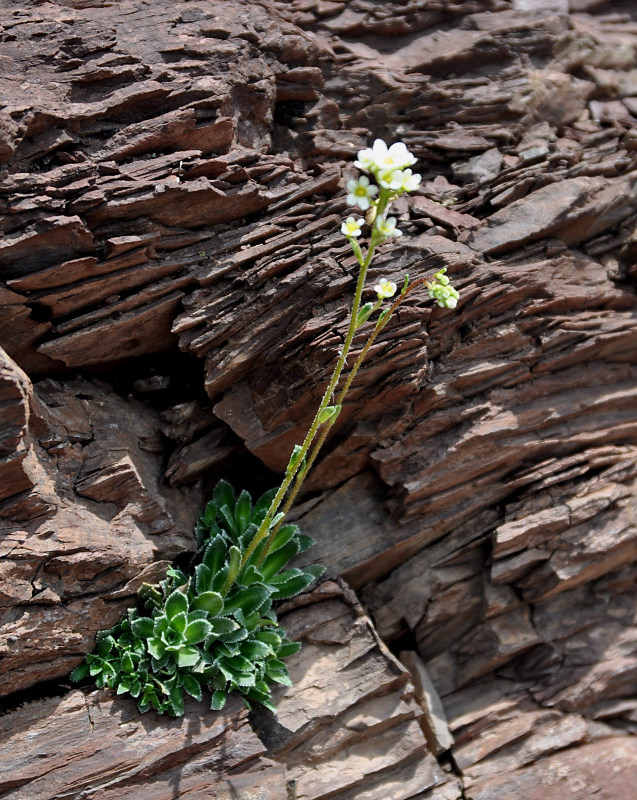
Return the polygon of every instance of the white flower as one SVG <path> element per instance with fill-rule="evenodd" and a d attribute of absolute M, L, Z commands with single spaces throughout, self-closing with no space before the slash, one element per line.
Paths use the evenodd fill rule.
<path fill-rule="evenodd" d="M 421 184 L 421 174 L 413 174 L 411 169 L 408 168 L 403 170 L 385 170 L 377 172 L 377 178 L 380 185 L 384 187 L 400 193 L 414 191 Z"/>
<path fill-rule="evenodd" d="M 378 284 L 374 286 L 374 290 L 375 290 L 380 300 L 389 298 L 393 297 L 396 292 L 397 288 L 396 283 L 389 281 L 384 278 L 381 278 Z"/>
<path fill-rule="evenodd" d="M 402 236 L 402 231 L 396 228 L 396 218 L 392 216 L 386 219 L 383 217 L 377 219 L 376 225 L 377 231 L 385 238 Z"/>
<path fill-rule="evenodd" d="M 347 186 L 348 194 L 347 201 L 349 205 L 357 206 L 364 211 L 370 208 L 371 200 L 378 192 L 378 187 L 370 184 L 369 178 L 365 176 L 361 176 L 358 180 L 352 179 L 348 181 Z"/>
<path fill-rule="evenodd" d="M 353 216 L 349 216 L 341 225 L 341 231 L 347 238 L 358 237 L 361 235 L 361 228 L 364 223 L 364 219 L 360 217 L 357 221 Z"/>
<path fill-rule="evenodd" d="M 374 164 L 373 152 L 371 148 L 367 148 L 358 152 L 358 158 L 354 163 L 357 168 L 361 170 L 370 170 L 373 168 Z"/>
<path fill-rule="evenodd" d="M 385 142 L 380 139 L 376 139 L 372 148 L 372 157 L 374 166 L 380 170 L 398 170 L 413 165 L 416 161 L 415 157 L 412 155 L 403 142 L 397 142 L 393 144 L 388 148 Z"/>

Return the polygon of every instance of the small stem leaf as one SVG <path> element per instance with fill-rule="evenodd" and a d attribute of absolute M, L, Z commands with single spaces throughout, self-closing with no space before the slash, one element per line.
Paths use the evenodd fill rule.
<path fill-rule="evenodd" d="M 287 468 L 286 472 L 294 472 L 298 464 L 301 457 L 302 449 L 301 445 L 296 444 L 293 448 L 292 454 L 291 454 Z"/>
<path fill-rule="evenodd" d="M 337 416 L 340 412 L 340 406 L 327 406 L 319 412 L 318 418 L 319 424 L 323 424 L 329 420 L 336 415 Z"/>
<path fill-rule="evenodd" d="M 369 318 L 374 309 L 374 304 L 370 302 L 366 302 L 359 310 L 356 320 L 356 327 L 357 329 L 363 325 Z"/>

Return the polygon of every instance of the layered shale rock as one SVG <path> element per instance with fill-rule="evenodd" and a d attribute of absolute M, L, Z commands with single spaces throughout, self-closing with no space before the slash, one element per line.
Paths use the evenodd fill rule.
<path fill-rule="evenodd" d="M 118 617 L 141 581 L 161 573 L 161 563 L 191 551 L 192 523 L 204 491 L 222 474 L 259 488 L 275 481 L 307 426 L 343 338 L 357 263 L 339 232 L 353 155 L 375 137 L 404 140 L 417 157 L 423 188 L 395 205 L 402 239 L 381 247 L 369 278 L 420 279 L 445 266 L 462 296 L 455 313 L 432 307 L 425 292 L 412 292 L 384 331 L 359 375 L 294 516 L 318 542 L 309 555 L 358 590 L 382 640 L 403 656 L 415 684 L 386 651 L 352 597 L 330 584 L 287 615 L 289 625 L 307 644 L 292 666 L 296 686 L 279 697 L 280 719 L 250 718 L 233 706 L 224 718 L 193 709 L 184 723 L 138 720 L 131 705 L 102 695 L 68 694 L 14 710 L 4 720 L 11 735 L 7 764 L 23 746 L 16 731 L 39 731 L 56 713 L 69 722 L 68 761 L 51 762 L 51 747 L 34 745 L 2 784 L 7 795 L 52 797 L 87 792 L 95 770 L 119 792 L 233 796 L 304 797 L 504 800 L 510 796 L 621 799 L 631 796 L 636 755 L 637 379 L 637 14 L 629 2 L 514 0 L 379 4 L 368 0 L 48 2 L 5 1 L 0 16 L 0 341 L 7 354 L 0 367 L 0 606 L 3 694 L 64 677 L 91 645 L 93 632 Z M 110 742 L 103 759 L 85 737 L 89 724 Z M 115 720 L 121 720 L 134 745 L 128 751 Z M 145 725 L 161 733 L 153 751 Z"/>

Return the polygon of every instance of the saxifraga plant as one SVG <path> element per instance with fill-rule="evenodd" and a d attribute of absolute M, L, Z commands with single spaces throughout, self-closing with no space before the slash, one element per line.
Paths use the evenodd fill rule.
<path fill-rule="evenodd" d="M 271 694 L 272 683 L 291 685 L 283 659 L 300 650 L 300 644 L 288 640 L 271 605 L 276 601 L 291 598 L 305 589 L 325 571 L 319 564 L 301 569 L 287 567 L 289 561 L 312 546 L 314 540 L 301 534 L 297 526 L 283 522 L 341 411 L 344 398 L 369 350 L 404 298 L 418 285 L 425 285 L 438 306 L 455 309 L 459 296 L 442 269 L 431 280 L 421 279 L 410 284 L 407 275 L 396 299 L 397 284 L 382 277 L 374 287 L 376 302 L 362 302 L 367 273 L 377 246 L 402 235 L 388 209 L 395 198 L 420 186 L 421 177 L 410 169 L 416 160 L 402 141 L 389 146 L 377 138 L 373 146 L 359 152 L 355 165 L 366 174 L 347 182 L 348 203 L 367 213 L 364 218 L 347 217 L 340 229 L 349 242 L 360 266 L 346 337 L 333 372 L 303 443 L 294 447 L 280 487 L 265 493 L 255 504 L 247 491 L 236 494 L 228 482 L 219 482 L 196 527 L 198 551 L 190 571 L 170 568 L 165 579 L 156 585 L 145 584 L 139 592 L 144 609 L 133 608 L 112 628 L 98 633 L 96 650 L 70 675 L 74 681 L 91 675 L 97 685 L 133 695 L 142 713 L 150 709 L 176 716 L 184 714 L 184 692 L 201 701 L 204 688 L 212 693 L 211 708 L 220 710 L 232 690 L 240 694 L 248 706 L 254 700 L 275 711 Z M 341 380 L 356 330 L 368 324 L 379 311 L 375 322 L 345 380 Z M 358 240 L 365 226 L 370 226 L 369 243 L 364 254 Z"/>

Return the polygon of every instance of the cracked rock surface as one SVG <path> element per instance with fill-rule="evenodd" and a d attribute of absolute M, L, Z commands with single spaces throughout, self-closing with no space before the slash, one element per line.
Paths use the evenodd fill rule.
<path fill-rule="evenodd" d="M 371 0 L 75 1 L 4 0 L 0 17 L 0 687 L 8 711 L 1 722 L 0 795 L 13 798 L 108 797 L 377 800 L 633 799 L 637 770 L 637 12 L 630 0 L 489 0 L 375 3 Z M 402 239 L 380 248 L 369 278 L 422 278 L 445 266 L 462 297 L 455 313 L 435 307 L 414 291 L 371 350 L 294 516 L 317 543 L 307 558 L 327 564 L 329 581 L 284 611 L 289 631 L 306 645 L 290 663 L 295 686 L 279 693 L 279 716 L 248 715 L 237 704 L 220 716 L 193 706 L 181 722 L 140 716 L 126 699 L 71 689 L 65 677 L 91 647 L 94 633 L 118 619 L 142 582 L 160 578 L 169 562 L 193 552 L 193 520 L 215 481 L 222 475 L 255 491 L 274 484 L 310 419 L 344 336 L 357 265 L 339 231 L 353 155 L 376 137 L 404 141 L 417 157 L 423 187 L 394 205 Z"/>

